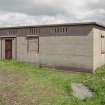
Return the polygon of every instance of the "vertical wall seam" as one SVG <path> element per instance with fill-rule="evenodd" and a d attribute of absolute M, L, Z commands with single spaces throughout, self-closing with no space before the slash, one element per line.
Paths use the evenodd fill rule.
<path fill-rule="evenodd" d="M 95 45 L 94 47 L 95 40 L 94 36 L 95 34 L 94 30 L 95 31 L 93 27 L 93 33 L 92 31 L 93 37 L 93 73 L 95 70 L 94 71 L 95 67 L 95 57 L 94 53 Z"/>
<path fill-rule="evenodd" d="M 15 57 L 17 61 L 17 38 L 16 36 L 15 43 Z"/>
<path fill-rule="evenodd" d="M 1 61 L 2 59 L 2 37 L 1 39 Z"/>

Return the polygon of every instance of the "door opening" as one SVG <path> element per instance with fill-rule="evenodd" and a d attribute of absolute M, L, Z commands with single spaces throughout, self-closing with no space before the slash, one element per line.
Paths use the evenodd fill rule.
<path fill-rule="evenodd" d="M 12 39 L 6 39 L 5 42 L 5 59 L 12 59 Z"/>

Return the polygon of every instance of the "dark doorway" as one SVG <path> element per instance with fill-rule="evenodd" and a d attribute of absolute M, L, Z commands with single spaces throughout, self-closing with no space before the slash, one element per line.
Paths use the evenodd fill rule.
<path fill-rule="evenodd" d="M 12 59 L 12 39 L 6 39 L 5 42 L 5 59 Z"/>

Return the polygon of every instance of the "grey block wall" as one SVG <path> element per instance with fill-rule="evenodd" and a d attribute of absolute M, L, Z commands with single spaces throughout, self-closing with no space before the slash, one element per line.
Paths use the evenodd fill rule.
<path fill-rule="evenodd" d="M 92 35 L 92 31 L 89 35 L 85 36 L 66 36 L 44 37 L 40 37 L 39 40 L 39 54 L 31 53 L 27 52 L 27 42 L 26 37 L 17 37 L 17 59 L 18 61 L 22 61 L 36 64 L 36 65 L 52 67 L 57 67 L 78 68 L 86 70 L 92 70 L 93 68 L 93 45 L 92 47 L 93 42 Z"/>
<path fill-rule="evenodd" d="M 37 65 L 39 64 L 39 54 L 35 53 L 31 52 L 33 53 L 27 51 L 27 38 L 25 37 L 17 37 L 17 52 L 16 57 L 17 55 L 17 60 L 20 61 L 31 63 L 33 63 Z"/>
<path fill-rule="evenodd" d="M 92 47 L 93 42 L 92 33 L 88 34 L 90 35 L 84 36 L 64 36 L 58 37 L 60 36 L 50 37 L 40 37 L 40 65 L 52 67 L 71 68 L 77 68 L 83 70 L 81 69 L 87 70 L 91 70 L 92 72 L 93 68 L 93 45 Z"/>

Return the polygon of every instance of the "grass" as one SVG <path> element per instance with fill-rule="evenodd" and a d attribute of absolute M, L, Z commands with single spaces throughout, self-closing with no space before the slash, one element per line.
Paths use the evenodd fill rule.
<path fill-rule="evenodd" d="M 98 69 L 97 70 L 95 74 L 85 73 L 76 73 L 59 71 L 55 70 L 51 70 L 44 68 L 39 68 L 34 66 L 30 64 L 21 63 L 14 61 L 8 61 L 4 60 L 6 61 L 0 61 L 0 105 L 105 105 L 105 66 L 102 67 Z M 89 98 L 86 99 L 82 101 L 74 97 L 73 97 L 71 89 L 71 83 L 74 83 L 72 82 L 84 83 L 82 84 L 86 85 L 95 93 L 93 97 Z"/>

